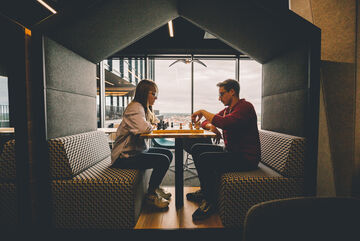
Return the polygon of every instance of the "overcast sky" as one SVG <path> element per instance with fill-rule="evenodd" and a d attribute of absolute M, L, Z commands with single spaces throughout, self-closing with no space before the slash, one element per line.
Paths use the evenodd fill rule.
<path fill-rule="evenodd" d="M 2 76 L 0 76 L 0 105 L 8 105 L 8 91 L 7 78 Z"/>
<path fill-rule="evenodd" d="M 167 67 L 175 60 L 156 60 L 155 67 L 155 80 L 159 88 L 159 94 L 158 99 L 155 103 L 154 107 L 162 113 L 174 112 L 187 113 L 191 113 L 191 65 L 179 62 L 170 67 Z M 225 107 L 218 99 L 218 87 L 215 86 L 219 82 L 229 78 L 235 78 L 235 60 L 200 60 L 207 65 L 207 68 L 197 63 L 194 64 L 194 112 L 198 109 L 205 109 L 211 112 L 216 113 Z M 250 101 L 254 106 L 257 113 L 261 113 L 261 88 L 262 68 L 260 64 L 252 60 L 242 60 L 240 64 L 240 97 Z"/>

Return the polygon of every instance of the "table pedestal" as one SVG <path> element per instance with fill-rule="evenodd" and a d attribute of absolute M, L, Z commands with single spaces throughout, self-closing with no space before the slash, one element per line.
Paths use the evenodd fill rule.
<path fill-rule="evenodd" d="M 184 182 L 183 177 L 183 138 L 176 138 L 175 141 L 175 198 L 176 200 L 175 205 L 177 209 L 178 209 L 182 208 L 184 203 L 183 198 L 184 198 L 183 183 Z"/>

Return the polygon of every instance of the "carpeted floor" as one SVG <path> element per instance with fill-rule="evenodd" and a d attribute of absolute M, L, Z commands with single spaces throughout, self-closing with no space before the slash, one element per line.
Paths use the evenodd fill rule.
<path fill-rule="evenodd" d="M 194 178 L 194 174 L 190 173 L 188 170 L 184 170 L 184 186 L 191 187 L 196 187 L 200 186 L 199 179 L 198 179 L 196 170 L 194 164 L 191 164 L 188 166 L 195 169 L 191 169 L 192 172 L 195 172 L 196 176 Z M 174 166 L 175 164 L 174 160 L 173 160 L 170 167 L 163 180 L 161 186 L 174 186 L 175 184 L 175 172 L 171 170 L 174 170 Z M 186 156 L 186 152 L 184 152 L 184 162 L 185 164 Z M 192 162 L 191 159 L 190 162 Z M 193 178 L 188 178 L 191 177 Z"/>

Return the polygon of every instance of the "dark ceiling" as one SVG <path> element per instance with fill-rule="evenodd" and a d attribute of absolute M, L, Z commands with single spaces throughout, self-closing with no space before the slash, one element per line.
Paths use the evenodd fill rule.
<path fill-rule="evenodd" d="M 31 29 L 44 20 L 52 16 L 54 14 L 35 0 L 10 0 L 8 1 L 2 1 L 0 5 L 0 13 L 3 15 L 8 17 L 29 29 Z M 105 0 L 43 0 L 48 4 L 57 11 L 60 18 L 64 18 L 70 15 L 79 15 L 79 13 L 84 12 L 89 8 L 100 2 Z"/>
<path fill-rule="evenodd" d="M 230 47 L 218 39 L 204 39 L 205 31 L 182 18 L 179 17 L 173 20 L 174 30 L 174 37 L 170 38 L 167 24 L 164 25 L 145 37 L 122 50 L 112 55 L 111 58 L 116 58 L 126 56 L 141 56 L 155 54 L 191 54 L 236 55 L 240 55 L 240 52 Z M 31 30 L 36 29 L 43 22 L 64 22 L 81 17 L 82 14 L 86 14 L 86 9 L 94 7 L 102 2 L 106 2 L 108 0 L 44 0 L 58 12 L 55 16 L 47 9 L 35 0 L 11 0 L 4 4 L 0 4 L 0 13 L 14 20 L 25 27 Z"/>
<path fill-rule="evenodd" d="M 151 55 L 152 54 L 200 54 L 207 55 L 211 54 L 218 55 L 240 55 L 241 53 L 227 45 L 221 41 L 213 38 L 209 39 L 204 39 L 205 31 L 186 20 L 183 18 L 179 17 L 173 20 L 174 37 L 170 37 L 169 32 L 168 25 L 166 24 L 138 41 L 111 56 L 113 58 L 125 56 L 142 56 L 145 54 Z"/>

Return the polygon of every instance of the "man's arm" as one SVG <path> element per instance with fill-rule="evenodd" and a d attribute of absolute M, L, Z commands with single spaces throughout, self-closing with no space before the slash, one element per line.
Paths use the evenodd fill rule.
<path fill-rule="evenodd" d="M 209 130 L 216 134 L 215 141 L 216 145 L 217 144 L 219 143 L 222 136 L 220 132 L 211 122 L 215 115 L 215 114 L 209 112 L 205 110 L 199 110 L 195 112 L 194 112 L 192 116 L 192 122 L 196 122 L 200 121 L 202 117 L 205 117 L 206 121 L 205 120 L 205 125 L 202 125 L 203 128 L 207 130 Z"/>
<path fill-rule="evenodd" d="M 199 110 L 195 112 L 192 115 L 192 121 L 196 123 L 199 122 L 202 117 L 205 117 L 206 120 L 211 123 L 213 118 L 216 115 L 205 110 Z"/>

